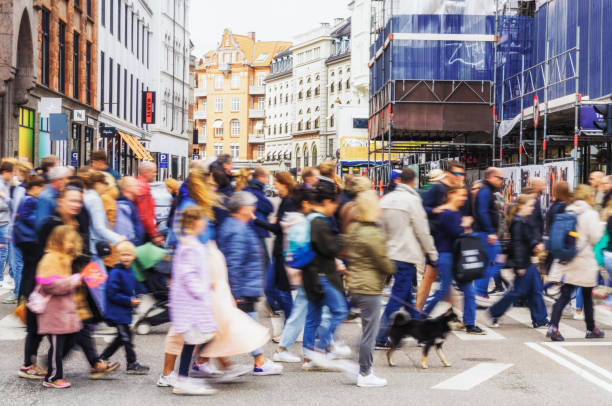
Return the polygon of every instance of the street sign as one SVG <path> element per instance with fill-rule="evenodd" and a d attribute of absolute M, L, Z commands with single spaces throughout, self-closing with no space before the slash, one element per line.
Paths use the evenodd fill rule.
<path fill-rule="evenodd" d="M 85 110 L 74 110 L 73 113 L 73 121 L 78 122 L 84 122 L 85 120 Z"/>
<path fill-rule="evenodd" d="M 533 104 L 533 117 L 534 127 L 538 128 L 537 127 L 538 125 L 540 112 L 539 107 L 539 102 L 537 94 L 534 95 Z"/>
<path fill-rule="evenodd" d="M 76 151 L 72 151 L 71 154 L 71 166 L 76 167 L 78 166 L 78 152 Z"/>
<path fill-rule="evenodd" d="M 68 118 L 66 114 L 60 114 L 50 113 L 49 118 L 50 136 L 53 141 L 64 141 L 68 139 Z"/>
<path fill-rule="evenodd" d="M 101 136 L 104 138 L 111 138 L 115 136 L 116 132 L 116 128 L 114 127 L 102 127 L 101 130 Z"/>
<path fill-rule="evenodd" d="M 161 169 L 168 169 L 168 166 L 169 154 L 165 153 L 162 153 L 158 154 L 158 167 Z"/>
<path fill-rule="evenodd" d="M 193 154 L 193 155 L 192 159 L 195 160 L 200 160 L 201 158 L 199 154 Z"/>

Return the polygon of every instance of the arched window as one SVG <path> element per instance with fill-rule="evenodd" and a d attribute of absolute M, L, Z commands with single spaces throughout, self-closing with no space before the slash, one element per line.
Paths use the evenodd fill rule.
<path fill-rule="evenodd" d="M 318 163 L 318 155 L 317 148 L 316 144 L 313 144 L 312 147 L 312 166 L 316 167 Z"/>
<path fill-rule="evenodd" d="M 307 79 L 307 83 L 311 83 L 311 79 L 309 76 Z"/>
<path fill-rule="evenodd" d="M 319 128 L 320 120 L 318 116 L 314 121 L 314 129 L 318 129 Z"/>
<path fill-rule="evenodd" d="M 273 134 L 276 135 L 277 133 L 277 127 L 276 123 L 273 127 Z"/>
<path fill-rule="evenodd" d="M 275 95 L 274 100 L 274 105 L 277 105 L 277 98 Z"/>
<path fill-rule="evenodd" d="M 305 167 L 309 166 L 309 150 L 306 144 L 305 146 L 304 144 L 303 151 L 304 165 Z"/>
<path fill-rule="evenodd" d="M 285 134 L 288 134 L 289 130 L 289 126 L 288 123 L 285 123 Z"/>
<path fill-rule="evenodd" d="M 350 89 L 350 79 L 347 79 L 346 82 L 346 89 Z"/>
<path fill-rule="evenodd" d="M 332 115 L 329 120 L 330 126 L 330 127 L 334 127 L 334 121 L 335 123 L 334 116 Z"/>
<path fill-rule="evenodd" d="M 303 110 L 300 109 L 298 113 L 298 115 L 302 115 L 303 114 Z"/>
<path fill-rule="evenodd" d="M 317 86 L 315 89 L 314 94 L 315 96 L 319 96 L 320 94 L 320 86 Z"/>
<path fill-rule="evenodd" d="M 315 81 L 319 81 L 320 80 L 320 76 L 318 73 L 315 78 Z"/>
<path fill-rule="evenodd" d="M 298 123 L 297 131 L 298 129 L 298 131 L 302 131 L 303 129 L 303 122 L 301 119 Z"/>
<path fill-rule="evenodd" d="M 306 93 L 306 97 L 308 98 L 312 97 L 312 90 L 309 88 Z"/>
<path fill-rule="evenodd" d="M 303 85 L 303 80 L 301 79 L 300 78 L 299 83 L 300 86 Z"/>
<path fill-rule="evenodd" d="M 298 94 L 298 100 L 302 100 L 303 98 L 303 93 L 301 90 Z"/>
<path fill-rule="evenodd" d="M 341 81 L 339 81 L 338 84 L 338 90 L 339 92 L 342 91 L 343 82 Z"/>
<path fill-rule="evenodd" d="M 311 128 L 311 120 L 308 120 L 306 123 L 306 130 L 310 130 Z"/>
<path fill-rule="evenodd" d="M 289 100 L 289 96 L 287 93 L 285 96 L 285 103 L 288 104 Z"/>
<path fill-rule="evenodd" d="M 309 115 L 310 113 L 311 115 L 311 110 L 312 109 L 308 108 L 306 113 Z"/>
<path fill-rule="evenodd" d="M 332 82 L 330 88 L 330 93 L 334 93 L 335 91 L 335 83 Z"/>
<path fill-rule="evenodd" d="M 300 168 L 301 166 L 301 157 L 300 148 L 297 144 L 296 146 L 296 150 L 295 154 L 296 160 L 296 168 Z"/>

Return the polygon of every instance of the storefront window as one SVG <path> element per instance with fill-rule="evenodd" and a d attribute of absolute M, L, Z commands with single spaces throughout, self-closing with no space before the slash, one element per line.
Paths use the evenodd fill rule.
<path fill-rule="evenodd" d="M 33 143 L 34 131 L 34 122 L 35 112 L 30 109 L 19 107 L 19 140 L 18 153 L 20 159 L 26 159 L 31 162 L 33 162 L 33 157 L 34 153 L 33 149 L 34 141 Z"/>
<path fill-rule="evenodd" d="M 41 117 L 39 121 L 39 160 L 43 159 L 42 158 L 51 154 L 51 141 L 49 131 L 49 118 L 45 118 Z"/>

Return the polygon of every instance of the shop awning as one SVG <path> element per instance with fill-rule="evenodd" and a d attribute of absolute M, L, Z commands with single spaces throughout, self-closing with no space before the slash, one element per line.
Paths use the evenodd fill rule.
<path fill-rule="evenodd" d="M 123 140 L 129 147 L 133 151 L 134 155 L 137 159 L 149 161 L 154 161 L 154 160 L 149 151 L 133 136 L 121 131 L 117 130 L 117 131 Z"/>
<path fill-rule="evenodd" d="M 213 124 L 213 128 L 223 128 L 223 121 L 221 120 L 215 120 Z"/>
<path fill-rule="evenodd" d="M 263 121 L 260 120 L 255 123 L 254 129 L 255 131 L 259 131 L 263 129 Z"/>

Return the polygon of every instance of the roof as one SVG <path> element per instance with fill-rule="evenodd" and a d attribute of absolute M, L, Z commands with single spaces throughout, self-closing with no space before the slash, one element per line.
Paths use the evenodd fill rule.
<path fill-rule="evenodd" d="M 339 38 L 349 36 L 350 38 L 351 32 L 351 18 L 349 17 L 337 28 L 333 31 L 330 35 L 335 38 Z"/>

